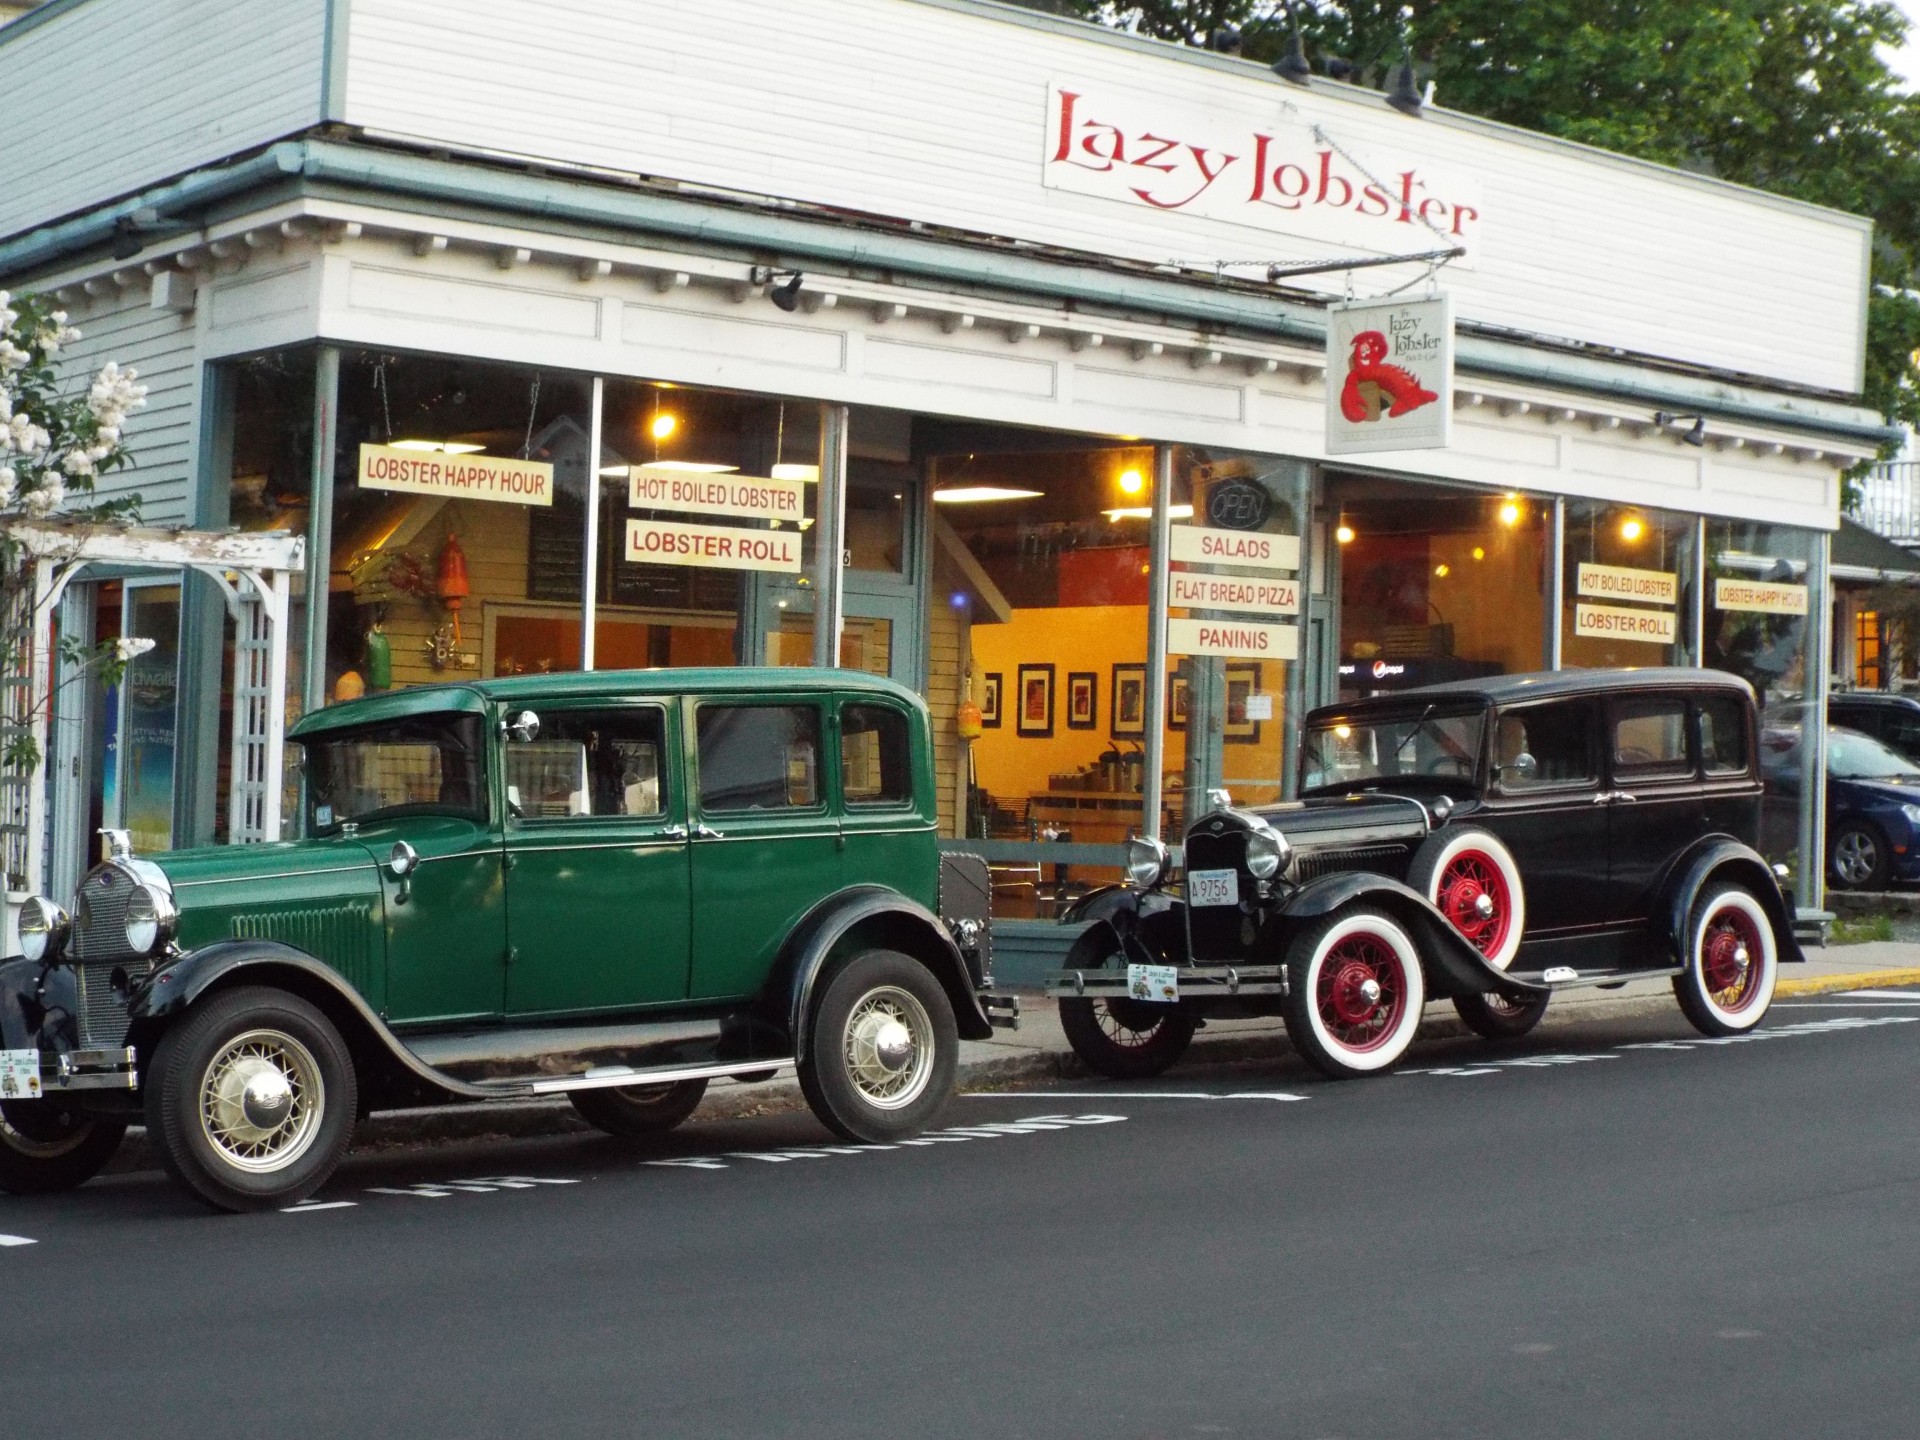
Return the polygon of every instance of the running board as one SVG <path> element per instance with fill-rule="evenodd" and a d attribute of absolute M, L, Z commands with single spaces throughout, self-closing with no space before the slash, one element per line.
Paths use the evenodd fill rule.
<path fill-rule="evenodd" d="M 578 1074 L 558 1076 L 547 1075 L 493 1079 L 476 1083 L 472 1088 L 498 1098 L 553 1094 L 637 1085 L 663 1085 L 693 1080 L 735 1077 L 773 1078 L 777 1072 L 792 1069 L 796 1063 L 793 1057 L 687 1066 L 650 1067 L 598 1066 Z"/>

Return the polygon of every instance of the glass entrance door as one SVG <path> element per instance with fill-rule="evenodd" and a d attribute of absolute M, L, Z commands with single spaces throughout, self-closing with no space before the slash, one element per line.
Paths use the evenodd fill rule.
<path fill-rule="evenodd" d="M 181 588 L 177 577 L 125 580 L 122 591 L 121 636 L 153 641 L 152 648 L 130 661 L 119 686 L 110 695 L 102 773 L 105 824 L 129 831 L 137 854 L 168 850 L 173 842 L 175 759 L 177 747 Z"/>

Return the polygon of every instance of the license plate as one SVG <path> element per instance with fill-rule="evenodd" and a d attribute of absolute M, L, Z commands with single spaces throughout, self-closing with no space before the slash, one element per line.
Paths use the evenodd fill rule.
<path fill-rule="evenodd" d="M 1194 906 L 1226 906 L 1239 904 L 1237 872 L 1231 869 L 1190 871 L 1187 878 L 1187 894 L 1189 903 Z"/>
<path fill-rule="evenodd" d="M 1128 964 L 1128 989 L 1130 997 L 1137 1000 L 1161 1003 L 1172 1003 L 1178 1000 L 1177 973 L 1176 967 Z"/>
<path fill-rule="evenodd" d="M 0 1050 L 0 1100 L 36 1099 L 41 1097 L 40 1054 L 37 1049 Z"/>

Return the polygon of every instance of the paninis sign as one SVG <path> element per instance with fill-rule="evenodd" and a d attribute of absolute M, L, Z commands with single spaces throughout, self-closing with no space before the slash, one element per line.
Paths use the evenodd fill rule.
<path fill-rule="evenodd" d="M 1484 217 L 1477 185 L 1406 155 L 1372 155 L 1344 145 L 1345 154 L 1316 136 L 1313 125 L 1295 117 L 1253 124 L 1143 96 L 1055 80 L 1049 87 L 1043 182 L 1046 186 L 1164 211 L 1192 214 L 1390 254 L 1424 252 L 1450 242 L 1472 252 Z"/>

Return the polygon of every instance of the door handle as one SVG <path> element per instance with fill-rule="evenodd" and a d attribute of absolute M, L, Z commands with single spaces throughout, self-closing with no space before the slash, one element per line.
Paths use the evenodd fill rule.
<path fill-rule="evenodd" d="M 659 833 L 661 838 L 676 841 L 688 839 L 689 833 L 688 828 L 683 825 L 675 824 L 663 828 Z"/>
<path fill-rule="evenodd" d="M 715 839 L 724 838 L 723 832 L 709 826 L 702 822 L 698 822 L 693 827 L 692 833 L 695 838 L 706 839 Z"/>
<path fill-rule="evenodd" d="M 1613 800 L 1624 803 L 1632 803 L 1637 801 L 1637 796 L 1631 793 L 1623 791 L 1614 791 L 1612 797 Z"/>

